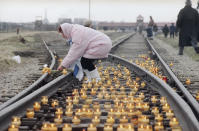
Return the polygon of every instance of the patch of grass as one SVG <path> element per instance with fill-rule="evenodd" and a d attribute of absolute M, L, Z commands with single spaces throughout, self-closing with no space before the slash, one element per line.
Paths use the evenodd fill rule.
<path fill-rule="evenodd" d="M 178 45 L 179 41 L 179 37 L 175 37 L 174 39 L 172 38 L 168 38 L 170 37 L 166 38 L 161 34 L 159 35 L 156 36 L 156 37 L 161 40 L 170 45 L 176 49 L 178 52 L 179 46 Z M 184 49 L 184 53 L 185 53 L 194 60 L 197 61 L 199 61 L 199 55 L 197 54 L 196 53 L 193 47 L 191 46 L 186 47 Z"/>
<path fill-rule="evenodd" d="M 10 37 L 5 37 L 7 38 L 1 39 L 0 40 L 0 70 L 1 68 L 0 72 L 4 71 L 2 70 L 7 70 L 11 67 L 15 66 L 16 65 L 15 61 L 12 60 L 12 58 L 14 55 L 13 51 L 24 51 L 31 50 L 33 44 L 34 46 L 36 39 L 35 35 L 37 34 L 35 33 L 32 34 L 29 34 L 25 36 L 22 35 L 26 41 L 26 43 L 24 44 L 19 40 L 19 36 L 14 35 L 10 35 Z M 9 32 L 8 35 L 9 36 Z M 21 59 L 23 59 L 22 57 Z"/>

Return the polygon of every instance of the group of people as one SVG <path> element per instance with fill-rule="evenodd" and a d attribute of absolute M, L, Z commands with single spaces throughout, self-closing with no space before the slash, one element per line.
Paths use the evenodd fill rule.
<path fill-rule="evenodd" d="M 97 69 L 94 64 L 94 60 L 95 61 L 99 59 L 108 57 L 108 53 L 109 53 L 112 47 L 112 42 L 110 38 L 106 35 L 103 33 L 98 31 L 91 28 L 91 23 L 89 22 L 84 26 L 65 23 L 59 26 L 58 31 L 58 32 L 62 34 L 63 38 L 64 38 L 70 41 L 70 48 L 68 54 L 67 54 L 58 68 L 58 70 L 63 70 L 64 68 L 68 68 L 75 63 L 74 70 L 77 68 L 82 70 L 82 72 L 78 71 L 79 76 L 78 79 L 82 81 L 83 76 L 83 72 L 85 73 L 88 79 L 86 82 L 90 82 L 94 78 L 97 82 L 101 79 Z M 187 0 L 185 6 L 179 13 L 176 25 L 179 30 L 179 55 L 182 55 L 185 46 L 193 46 L 197 54 L 198 52 L 199 54 L 199 47 L 197 47 L 197 42 L 199 34 L 198 28 L 199 26 L 199 15 L 196 9 L 193 9 L 190 0 Z M 153 36 L 153 31 L 157 32 L 158 29 L 156 24 L 155 24 L 153 19 L 150 15 L 150 19 L 147 30 L 147 34 L 148 38 Z M 170 32 L 170 36 L 173 37 L 176 29 L 174 25 L 174 23 L 173 22 L 169 29 L 167 25 L 166 24 L 164 28 L 163 31 L 164 32 L 167 37 L 169 30 Z"/>
<path fill-rule="evenodd" d="M 179 55 L 183 55 L 183 51 L 185 46 L 193 46 L 193 49 L 194 47 L 196 53 L 199 54 L 199 46 L 198 48 L 197 43 L 199 40 L 199 14 L 197 10 L 193 8 L 192 7 L 192 3 L 190 0 L 186 0 L 185 7 L 182 9 L 180 11 L 177 18 L 176 27 L 173 22 L 169 28 L 168 25 L 165 25 L 162 29 L 162 31 L 165 37 L 167 37 L 170 32 L 170 38 L 174 38 L 175 34 L 177 36 L 179 30 Z M 153 36 L 154 21 L 152 17 L 150 15 L 150 20 L 148 24 L 147 33 L 147 37 L 152 38 Z"/>
<path fill-rule="evenodd" d="M 166 23 L 165 25 L 162 29 L 163 35 L 164 33 L 165 38 L 167 38 L 168 34 L 170 34 L 170 38 L 174 38 L 175 34 L 177 37 L 177 29 L 175 25 L 173 24 L 175 23 L 171 23 L 170 27 L 166 26 L 168 25 Z"/>

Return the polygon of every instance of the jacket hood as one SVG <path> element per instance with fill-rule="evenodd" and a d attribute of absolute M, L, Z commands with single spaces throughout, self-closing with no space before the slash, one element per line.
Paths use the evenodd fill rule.
<path fill-rule="evenodd" d="M 60 25 L 63 32 L 65 38 L 67 39 L 71 39 L 71 35 L 73 26 L 72 24 L 65 23 Z"/>

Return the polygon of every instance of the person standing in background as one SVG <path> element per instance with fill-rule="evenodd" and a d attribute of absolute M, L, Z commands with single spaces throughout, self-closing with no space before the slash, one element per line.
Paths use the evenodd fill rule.
<path fill-rule="evenodd" d="M 199 53 L 199 47 L 197 47 L 197 41 L 199 22 L 199 15 L 197 11 L 197 10 L 192 8 L 192 4 L 190 0 L 186 0 L 186 4 L 184 8 L 179 11 L 181 12 L 179 12 L 176 24 L 178 29 L 179 29 L 179 55 L 183 55 L 184 46 L 193 46 L 195 50 L 196 53 Z"/>
<path fill-rule="evenodd" d="M 153 38 L 153 31 L 154 21 L 151 15 L 150 18 L 150 19 L 147 30 L 147 37 L 151 38 L 152 40 Z"/>
<path fill-rule="evenodd" d="M 170 32 L 170 38 L 174 38 L 174 36 L 176 28 L 174 25 L 174 23 L 172 23 L 169 30 Z"/>
<path fill-rule="evenodd" d="M 169 32 L 169 28 L 168 27 L 166 23 L 162 30 L 162 31 L 164 35 L 166 39 L 167 37 Z"/>

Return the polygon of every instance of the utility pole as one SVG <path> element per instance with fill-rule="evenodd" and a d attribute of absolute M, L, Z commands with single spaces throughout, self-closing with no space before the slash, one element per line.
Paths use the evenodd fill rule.
<path fill-rule="evenodd" d="M 91 5 L 91 1 L 89 0 L 89 21 L 90 19 L 90 11 Z"/>

